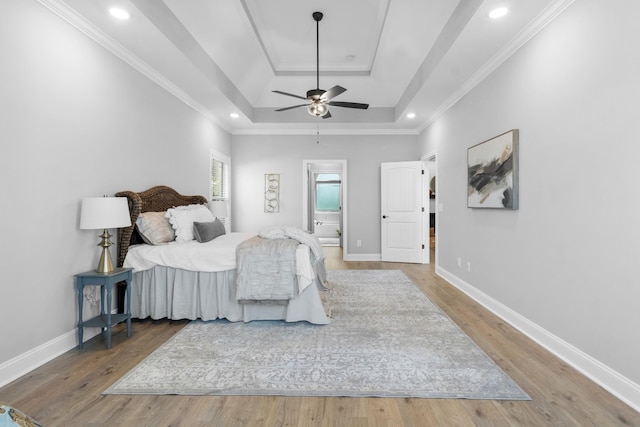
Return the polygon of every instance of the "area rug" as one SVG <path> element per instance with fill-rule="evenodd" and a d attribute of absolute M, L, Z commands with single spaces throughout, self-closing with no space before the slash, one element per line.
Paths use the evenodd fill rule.
<path fill-rule="evenodd" d="M 192 322 L 109 388 L 105 394 L 253 395 L 450 398 L 517 400 L 528 400 L 529 396 L 502 370 L 434 303 L 401 270 L 346 270 L 328 272 L 328 279 L 332 286 L 329 297 L 332 310 L 332 319 L 329 325 L 319 326 L 302 322 L 289 324 L 278 321 L 256 321 L 248 323 L 232 323 L 224 320 Z"/>

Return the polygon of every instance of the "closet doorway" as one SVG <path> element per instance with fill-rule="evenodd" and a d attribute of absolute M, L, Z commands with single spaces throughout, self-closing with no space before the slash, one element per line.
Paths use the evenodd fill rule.
<path fill-rule="evenodd" d="M 346 232 L 346 225 L 344 219 L 346 215 L 346 160 L 304 160 L 303 164 L 304 182 L 303 207 L 303 228 L 317 236 L 323 246 L 335 246 L 344 247 Z"/>

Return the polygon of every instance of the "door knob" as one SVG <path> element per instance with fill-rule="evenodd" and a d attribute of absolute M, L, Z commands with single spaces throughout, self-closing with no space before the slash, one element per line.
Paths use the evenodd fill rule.
<path fill-rule="evenodd" d="M 385 215 L 383 215 L 382 218 L 385 219 L 388 217 Z"/>

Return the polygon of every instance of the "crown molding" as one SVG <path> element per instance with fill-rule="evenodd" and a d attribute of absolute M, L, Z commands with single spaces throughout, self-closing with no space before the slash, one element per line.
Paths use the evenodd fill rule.
<path fill-rule="evenodd" d="M 307 69 L 298 69 L 287 67 L 278 67 L 274 62 L 266 43 L 261 34 L 255 21 L 250 7 L 246 0 L 240 0 L 240 2 L 246 17 L 251 26 L 255 36 L 271 69 L 275 76 L 292 76 L 315 77 L 317 71 L 315 66 Z M 375 45 L 372 49 L 371 57 L 366 66 L 356 67 L 351 69 L 342 67 L 339 69 L 326 69 L 321 67 L 322 76 L 337 76 L 341 77 L 356 76 L 370 77 L 375 63 L 385 23 L 387 19 L 389 10 L 390 0 L 386 0 L 386 5 L 383 9 L 381 16 L 376 17 L 379 25 L 376 29 L 376 40 Z"/>
<path fill-rule="evenodd" d="M 185 92 L 178 87 L 149 65 L 82 16 L 64 2 L 60 0 L 36 0 L 42 5 L 66 21 L 87 36 L 109 51 L 162 88 L 177 98 L 185 104 L 225 131 L 231 133 L 231 129 L 223 123 L 218 120 L 210 111 Z"/>
<path fill-rule="evenodd" d="M 319 135 L 320 137 L 330 135 L 411 135 L 415 136 L 419 134 L 418 129 L 403 129 L 383 128 L 379 129 L 371 128 L 342 128 L 336 127 L 315 129 L 317 128 L 300 128 L 292 127 L 286 128 L 280 127 L 278 128 L 254 128 L 250 129 L 246 128 L 238 129 L 231 131 L 232 135 Z"/>
<path fill-rule="evenodd" d="M 82 16 L 61 0 L 36 0 L 42 5 L 47 8 L 152 81 L 223 130 L 234 135 L 312 135 L 317 133 L 315 128 L 269 128 L 259 127 L 232 129 L 218 119 L 205 107 L 149 65 Z M 411 129 L 376 128 L 328 128 L 321 131 L 325 135 L 415 135 L 420 134 L 487 77 L 572 4 L 576 0 L 557 0 L 550 4 L 526 27 L 469 78 L 463 85 L 438 107 L 434 113 L 421 125 Z"/>
<path fill-rule="evenodd" d="M 436 110 L 418 130 L 418 132 L 422 132 L 432 124 L 463 97 L 485 79 L 514 54 L 518 51 L 537 34 L 548 25 L 576 0 L 557 0 L 549 5 L 532 21 L 524 28 L 487 62 L 480 68 L 447 99 Z"/>

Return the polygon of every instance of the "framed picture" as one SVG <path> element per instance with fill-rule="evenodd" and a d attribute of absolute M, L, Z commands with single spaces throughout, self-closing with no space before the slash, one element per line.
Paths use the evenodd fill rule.
<path fill-rule="evenodd" d="M 280 178 L 280 174 L 270 173 L 272 174 L 265 174 L 264 208 L 264 212 L 269 213 L 278 213 L 280 208 L 279 201 Z"/>
<path fill-rule="evenodd" d="M 469 148 L 467 152 L 468 178 L 468 184 L 467 207 L 474 208 L 518 209 L 519 201 L 518 178 L 518 129 L 514 129 Z"/>

